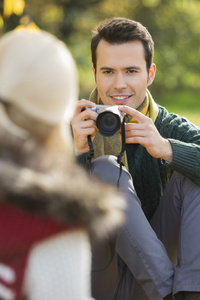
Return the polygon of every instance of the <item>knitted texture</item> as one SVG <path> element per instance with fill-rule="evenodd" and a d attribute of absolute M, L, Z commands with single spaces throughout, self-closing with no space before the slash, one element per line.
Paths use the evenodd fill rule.
<path fill-rule="evenodd" d="M 129 171 L 132 176 L 135 188 L 142 205 L 143 210 L 147 218 L 150 219 L 155 211 L 162 196 L 167 183 L 171 176 L 173 171 L 177 171 L 186 176 L 194 182 L 200 185 L 200 128 L 191 123 L 185 118 L 172 113 L 168 113 L 164 107 L 159 106 L 159 112 L 156 120 L 155 125 L 161 135 L 169 140 L 172 146 L 173 152 L 173 161 L 169 164 L 163 163 L 162 159 L 153 158 L 146 150 L 144 147 L 138 144 L 127 144 L 126 152 L 128 161 Z M 87 154 L 84 154 L 78 157 L 78 162 L 82 164 L 86 163 Z"/>
<path fill-rule="evenodd" d="M 175 114 L 169 114 L 165 108 L 159 106 L 159 113 L 157 118 L 155 124 L 159 132 L 164 138 L 168 138 L 172 145 L 173 153 L 173 160 L 171 164 L 167 165 L 162 163 L 162 160 L 154 158 L 148 153 L 144 147 L 138 144 L 131 144 L 127 145 L 127 155 L 129 168 L 129 172 L 131 173 L 136 191 L 141 202 L 143 210 L 148 219 L 151 218 L 157 207 L 166 185 L 170 178 L 173 171 L 175 170 L 183 174 L 188 177 L 193 181 L 200 184 L 200 168 L 199 170 L 200 162 L 200 130 L 186 119 Z"/>
<path fill-rule="evenodd" d="M 119 132 L 112 136 L 106 137 L 108 136 L 102 136 L 98 131 L 93 141 L 94 153 L 94 159 L 100 156 L 105 155 L 111 155 L 118 156 L 120 153 L 122 148 L 121 135 Z M 142 103 L 137 109 L 139 111 L 145 115 L 148 115 L 154 122 L 158 114 L 158 107 L 156 103 L 154 101 L 149 91 L 150 90 L 147 90 L 145 99 Z M 91 93 L 89 99 L 91 101 L 97 104 L 103 104 L 102 100 L 99 97 L 97 88 L 95 88 Z M 122 161 L 123 163 L 127 168 L 128 170 L 126 155 L 126 151 L 122 157 Z M 130 122 L 137 122 L 135 119 L 129 116 L 130 120 Z"/>
<path fill-rule="evenodd" d="M 52 300 L 56 299 L 51 295 L 57 295 L 57 299 L 84 300 L 89 300 L 90 294 L 90 274 L 91 256 L 90 245 L 87 233 L 82 230 L 76 230 L 70 232 L 58 235 L 41 243 L 34 248 L 30 256 L 27 275 L 27 286 L 31 296 L 28 298 L 31 300 Z M 54 275 L 49 277 L 49 273 Z"/>

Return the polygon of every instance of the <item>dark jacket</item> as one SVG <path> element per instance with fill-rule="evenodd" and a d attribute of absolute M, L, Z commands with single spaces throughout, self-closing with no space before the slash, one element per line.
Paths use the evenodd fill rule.
<path fill-rule="evenodd" d="M 166 185 L 170 178 L 173 171 L 175 170 L 187 177 L 200 186 L 200 128 L 191 123 L 185 118 L 173 113 L 169 113 L 164 107 L 159 106 L 159 112 L 156 120 L 155 125 L 161 135 L 169 140 L 172 146 L 173 152 L 173 160 L 169 165 L 160 159 L 154 158 L 148 153 L 144 147 L 139 144 L 127 144 L 126 148 L 129 170 L 132 176 L 135 188 L 139 198 L 142 203 L 142 207 L 147 218 L 151 218 L 161 198 Z M 87 164 L 87 159 L 88 153 L 80 155 L 77 159 L 79 163 L 84 165 Z"/>

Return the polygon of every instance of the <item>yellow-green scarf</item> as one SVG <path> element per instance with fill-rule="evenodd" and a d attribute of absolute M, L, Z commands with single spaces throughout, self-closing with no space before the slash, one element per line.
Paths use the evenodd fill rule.
<path fill-rule="evenodd" d="M 95 137 L 93 142 L 94 152 L 94 159 L 100 156 L 105 155 L 113 155 L 118 156 L 121 150 L 122 144 L 120 138 L 121 137 L 121 133 L 117 133 L 114 135 L 110 137 L 103 136 L 98 132 Z M 156 119 L 158 114 L 158 107 L 157 105 L 154 101 L 149 91 L 150 90 L 147 90 L 145 99 L 138 109 L 140 112 L 149 117 L 155 122 Z M 100 98 L 99 99 L 97 88 L 96 88 L 91 92 L 89 100 L 97 104 L 103 104 Z M 122 161 L 127 168 L 128 169 L 127 159 L 126 157 L 126 153 L 125 153 L 122 159 Z M 133 119 L 129 122 L 135 122 L 137 121 Z"/>

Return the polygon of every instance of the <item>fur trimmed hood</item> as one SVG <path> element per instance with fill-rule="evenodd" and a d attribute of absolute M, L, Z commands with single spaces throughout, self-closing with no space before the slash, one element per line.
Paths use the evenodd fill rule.
<path fill-rule="evenodd" d="M 43 216 L 47 216 L 71 227 L 79 225 L 86 227 L 90 234 L 99 237 L 113 231 L 123 220 L 123 211 L 125 207 L 125 203 L 123 198 L 115 187 L 100 182 L 96 179 L 88 175 L 89 174 L 74 162 L 65 162 L 62 155 L 56 157 L 46 151 L 37 145 L 31 140 L 23 143 L 8 140 L 0 134 L 0 201 L 17 206 L 24 210 Z"/>

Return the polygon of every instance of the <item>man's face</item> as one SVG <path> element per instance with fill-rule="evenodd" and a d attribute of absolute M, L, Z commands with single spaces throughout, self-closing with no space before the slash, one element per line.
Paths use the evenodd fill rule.
<path fill-rule="evenodd" d="M 96 70 L 92 70 L 94 71 L 96 83 L 99 95 L 104 105 L 126 105 L 136 109 L 144 100 L 147 87 L 152 83 L 155 76 L 155 64 L 152 65 L 148 75 L 146 64 L 144 50 L 142 42 L 138 40 L 121 44 L 112 44 L 108 43 L 104 40 L 101 40 L 97 48 L 97 59 Z"/>

